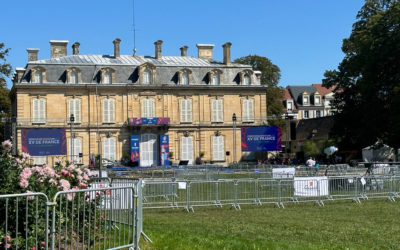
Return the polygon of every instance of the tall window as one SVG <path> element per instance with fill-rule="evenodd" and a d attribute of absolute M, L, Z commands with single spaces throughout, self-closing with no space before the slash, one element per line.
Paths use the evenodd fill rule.
<path fill-rule="evenodd" d="M 293 106 L 292 102 L 287 102 L 287 110 L 291 110 L 289 111 L 293 110 Z"/>
<path fill-rule="evenodd" d="M 244 79 L 244 85 L 250 85 L 251 81 L 250 76 L 247 74 L 245 74 Z"/>
<path fill-rule="evenodd" d="M 303 113 L 303 119 L 308 119 L 309 117 L 309 111 L 308 110 L 304 110 Z"/>
<path fill-rule="evenodd" d="M 115 138 L 111 137 L 109 138 L 105 138 L 104 141 L 103 150 L 103 154 L 104 158 L 109 159 L 107 160 L 115 161 L 116 157 L 115 156 L 116 148 L 115 141 L 116 143 Z"/>
<path fill-rule="evenodd" d="M 192 101 L 189 99 L 184 99 L 180 101 L 181 117 L 181 122 L 192 122 Z"/>
<path fill-rule="evenodd" d="M 81 104 L 80 99 L 73 99 L 69 100 L 69 117 L 73 114 L 75 119 L 75 123 L 80 123 L 81 121 Z"/>
<path fill-rule="evenodd" d="M 38 70 L 36 72 L 35 70 L 34 77 L 34 81 L 32 82 L 37 83 L 42 83 L 42 71 Z"/>
<path fill-rule="evenodd" d="M 33 102 L 33 114 L 32 119 L 33 117 L 33 123 L 45 123 L 46 121 L 46 100 L 42 99 L 34 99 Z"/>
<path fill-rule="evenodd" d="M 149 69 L 145 69 L 143 72 L 143 83 L 146 84 L 152 84 L 152 74 L 150 70 Z"/>
<path fill-rule="evenodd" d="M 184 85 L 189 85 L 189 74 L 187 72 L 183 72 L 182 75 L 182 80 L 181 84 Z"/>
<path fill-rule="evenodd" d="M 115 103 L 113 99 L 105 99 L 103 102 L 103 122 L 106 123 L 113 123 L 115 120 Z"/>
<path fill-rule="evenodd" d="M 110 72 L 109 71 L 105 71 L 104 74 L 103 79 L 103 83 L 107 84 L 111 84 L 112 82 L 112 77 Z"/>
<path fill-rule="evenodd" d="M 253 100 L 248 99 L 244 99 L 246 100 L 243 100 L 243 110 L 242 121 L 245 122 L 253 122 L 254 120 L 254 107 Z"/>
<path fill-rule="evenodd" d="M 188 160 L 188 164 L 190 165 L 193 164 L 193 138 L 189 136 L 190 137 L 182 137 L 181 154 L 181 160 Z"/>
<path fill-rule="evenodd" d="M 68 74 L 70 74 L 69 77 L 69 83 L 75 84 L 78 83 L 78 77 L 76 72 L 72 71 Z"/>
<path fill-rule="evenodd" d="M 80 163 L 79 153 L 82 153 L 82 143 L 81 138 L 71 138 L 70 141 L 70 159 L 71 161 L 75 159 Z"/>
<path fill-rule="evenodd" d="M 315 116 L 316 118 L 321 117 L 323 117 L 323 110 L 316 110 L 315 112 Z"/>
<path fill-rule="evenodd" d="M 220 75 L 219 74 L 215 72 L 213 75 L 213 83 L 211 84 L 216 85 L 220 85 Z"/>
<path fill-rule="evenodd" d="M 212 101 L 212 122 L 223 122 L 223 100 L 219 99 Z"/>
<path fill-rule="evenodd" d="M 308 105 L 309 103 L 309 97 L 307 96 L 303 96 L 303 105 Z"/>
<path fill-rule="evenodd" d="M 317 105 L 321 104 L 321 97 L 319 96 L 315 96 L 315 105 Z"/>
<path fill-rule="evenodd" d="M 155 117 L 155 107 L 154 100 L 152 99 L 144 99 L 142 103 L 142 117 L 146 117 L 148 118 Z"/>
<path fill-rule="evenodd" d="M 222 136 L 214 136 L 212 137 L 213 155 L 213 160 L 217 160 L 219 161 L 224 160 L 224 137 Z"/>

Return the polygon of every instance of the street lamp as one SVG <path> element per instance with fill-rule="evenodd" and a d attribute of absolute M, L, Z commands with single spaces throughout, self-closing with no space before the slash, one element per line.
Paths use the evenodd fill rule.
<path fill-rule="evenodd" d="M 236 124 L 237 118 L 235 113 L 234 112 L 232 116 L 233 128 L 233 162 L 236 166 L 237 161 L 236 163 Z"/>
<path fill-rule="evenodd" d="M 75 119 L 74 115 L 72 113 L 70 116 L 70 124 L 71 140 L 71 149 L 70 153 L 71 157 L 70 159 L 71 161 L 73 160 L 73 156 L 74 142 L 73 130 L 73 126 Z"/>

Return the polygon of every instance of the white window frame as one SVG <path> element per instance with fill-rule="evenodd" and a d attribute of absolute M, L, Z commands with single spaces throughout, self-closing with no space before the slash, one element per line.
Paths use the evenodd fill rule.
<path fill-rule="evenodd" d="M 43 81 L 43 75 L 41 70 L 36 70 L 33 77 L 33 83 L 42 83 Z"/>
<path fill-rule="evenodd" d="M 69 83 L 72 84 L 77 84 L 78 82 L 78 73 L 74 71 L 70 71 L 72 72 L 69 72 Z"/>
<path fill-rule="evenodd" d="M 33 99 L 32 102 L 32 123 L 45 123 L 46 121 L 46 100 L 44 99 Z"/>
<path fill-rule="evenodd" d="M 315 105 L 320 105 L 321 103 L 321 96 L 315 96 Z M 318 103 L 317 101 L 318 99 Z"/>
<path fill-rule="evenodd" d="M 221 136 L 213 136 L 212 139 L 213 158 L 214 161 L 224 161 L 225 150 L 224 147 L 224 137 L 220 135 Z"/>
<path fill-rule="evenodd" d="M 187 72 L 183 72 L 181 78 L 181 84 L 184 85 L 189 85 L 189 73 Z"/>
<path fill-rule="evenodd" d="M 103 83 L 106 84 L 111 84 L 112 82 L 112 73 L 109 71 L 104 71 L 103 79 Z"/>
<path fill-rule="evenodd" d="M 144 99 L 142 102 L 142 116 L 140 117 L 150 118 L 155 117 L 155 103 L 154 99 Z"/>
<path fill-rule="evenodd" d="M 69 157 L 70 161 L 76 159 L 77 163 L 81 163 L 81 159 L 82 160 L 79 156 L 79 153 L 82 153 L 82 139 L 80 138 L 70 138 L 69 143 L 70 143 L 69 147 L 70 151 L 70 155 Z M 73 143 L 72 142 L 73 139 Z M 72 147 L 73 144 L 73 148 Z"/>
<path fill-rule="evenodd" d="M 252 99 L 245 99 L 244 101 L 243 99 L 242 111 L 243 113 L 242 118 L 242 122 L 254 122 L 254 100 Z"/>
<path fill-rule="evenodd" d="M 303 105 L 309 105 L 309 96 L 303 96 Z"/>
<path fill-rule="evenodd" d="M 287 101 L 287 110 L 292 111 L 293 109 L 293 103 L 291 101 Z"/>
<path fill-rule="evenodd" d="M 188 123 L 192 122 L 192 100 L 190 99 L 184 99 L 180 100 L 180 109 L 181 117 L 180 121 L 184 123 Z"/>
<path fill-rule="evenodd" d="M 103 123 L 114 123 L 115 121 L 115 100 L 113 99 L 104 99 L 103 102 Z"/>
<path fill-rule="evenodd" d="M 308 110 L 303 110 L 302 114 L 303 112 L 303 119 L 309 119 L 310 118 L 310 114 Z"/>
<path fill-rule="evenodd" d="M 221 99 L 214 99 L 216 100 L 212 100 L 212 105 L 211 115 L 212 113 L 211 121 L 214 122 L 223 122 L 223 100 Z"/>
<path fill-rule="evenodd" d="M 213 74 L 212 85 L 220 85 L 220 74 L 216 72 Z"/>
<path fill-rule="evenodd" d="M 80 123 L 81 121 L 81 100 L 79 99 L 70 99 L 69 102 L 69 116 L 70 118 L 73 113 L 75 119 L 74 122 L 75 123 Z"/>
<path fill-rule="evenodd" d="M 152 73 L 150 69 L 145 69 L 143 72 L 143 84 L 152 84 Z"/>
<path fill-rule="evenodd" d="M 251 83 L 251 79 L 249 74 L 245 74 L 243 78 L 243 85 L 250 85 Z"/>
<path fill-rule="evenodd" d="M 109 160 L 114 161 L 115 161 L 116 157 L 116 141 L 115 137 L 105 137 L 103 143 L 103 157 Z"/>
<path fill-rule="evenodd" d="M 191 165 L 193 164 L 193 137 L 189 136 L 185 137 L 184 135 L 181 140 L 181 160 L 187 160 L 189 161 L 188 164 Z"/>

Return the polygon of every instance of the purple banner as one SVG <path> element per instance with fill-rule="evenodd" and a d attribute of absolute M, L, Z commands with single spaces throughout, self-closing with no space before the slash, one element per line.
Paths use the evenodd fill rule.
<path fill-rule="evenodd" d="M 131 161 L 133 162 L 137 162 L 139 167 L 140 163 L 140 136 L 138 135 L 131 135 L 130 138 L 130 143 Z"/>
<path fill-rule="evenodd" d="M 28 153 L 32 156 L 37 156 L 60 155 L 66 155 L 66 136 L 65 129 L 22 129 L 21 133 L 21 137 L 22 151 Z"/>
<path fill-rule="evenodd" d="M 281 128 L 277 126 L 273 126 L 269 127 L 241 127 L 241 145 L 242 151 L 252 151 L 250 152 L 259 151 L 281 151 L 282 149 L 281 134 L 282 136 Z"/>
<path fill-rule="evenodd" d="M 161 165 L 164 166 L 168 166 L 170 165 L 169 152 L 169 136 L 167 135 L 160 135 L 160 139 L 161 161 Z"/>
<path fill-rule="evenodd" d="M 170 118 L 168 117 L 155 117 L 151 118 L 139 117 L 132 117 L 134 118 L 129 118 L 129 125 L 133 126 L 140 125 L 168 125 L 170 122 Z"/>

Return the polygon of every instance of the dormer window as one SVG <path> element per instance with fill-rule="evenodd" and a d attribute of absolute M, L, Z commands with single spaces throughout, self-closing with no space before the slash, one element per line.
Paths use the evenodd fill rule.
<path fill-rule="evenodd" d="M 156 67 L 152 64 L 147 62 L 143 64 L 138 67 L 139 79 L 139 83 L 142 84 L 154 84 L 156 81 Z"/>
<path fill-rule="evenodd" d="M 215 70 L 214 70 L 210 72 L 209 73 L 210 84 L 213 85 L 220 85 L 221 83 L 221 79 L 222 71 L 217 69 Z"/>
<path fill-rule="evenodd" d="M 181 84 L 184 85 L 189 85 L 189 76 L 187 72 L 183 72 L 182 77 L 182 79 Z"/>
<path fill-rule="evenodd" d="M 249 70 L 243 70 L 243 71 L 239 73 L 240 80 L 240 84 L 243 85 L 251 85 L 253 81 L 252 82 L 253 71 Z"/>
<path fill-rule="evenodd" d="M 191 81 L 192 77 L 192 71 L 188 69 L 183 69 L 177 72 L 178 76 L 178 83 L 181 85 L 189 85 Z"/>
<path fill-rule="evenodd" d="M 46 72 L 44 68 L 39 66 L 31 69 L 31 82 L 34 83 L 42 83 L 46 81 Z"/>
<path fill-rule="evenodd" d="M 244 85 L 250 85 L 251 82 L 250 77 L 247 73 L 244 77 Z"/>
<path fill-rule="evenodd" d="M 321 97 L 319 96 L 315 96 L 315 105 L 320 105 L 321 103 Z"/>
<path fill-rule="evenodd" d="M 213 77 L 212 84 L 215 85 L 220 85 L 220 78 L 219 74 L 214 74 Z"/>
<path fill-rule="evenodd" d="M 302 95 L 302 105 L 310 105 L 310 97 L 308 93 L 307 92 L 303 92 Z"/>
<path fill-rule="evenodd" d="M 289 101 L 288 103 L 287 101 L 287 110 L 292 111 L 293 109 L 293 103 Z"/>
<path fill-rule="evenodd" d="M 72 84 L 76 84 L 80 82 L 81 82 L 81 72 L 79 68 L 73 67 L 66 70 L 67 77 L 66 82 Z"/>
<path fill-rule="evenodd" d="M 303 96 L 303 105 L 305 105 L 309 104 L 309 97 L 307 96 Z"/>
<path fill-rule="evenodd" d="M 111 68 L 103 68 L 101 71 L 101 83 L 106 84 L 113 84 L 111 83 L 115 82 L 115 70 L 114 70 Z"/>
<path fill-rule="evenodd" d="M 152 78 L 151 71 L 149 69 L 145 69 L 147 70 L 144 70 L 143 75 L 143 84 L 152 84 Z"/>
<path fill-rule="evenodd" d="M 36 83 L 42 83 L 42 73 L 39 69 L 39 71 L 37 71 L 34 73 L 34 77 L 33 82 Z"/>

